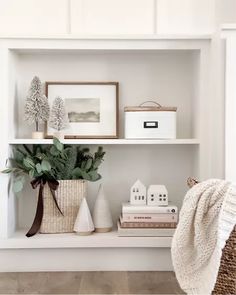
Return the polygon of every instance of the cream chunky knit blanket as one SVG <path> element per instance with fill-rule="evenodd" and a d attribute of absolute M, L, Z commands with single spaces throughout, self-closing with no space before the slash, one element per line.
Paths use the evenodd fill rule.
<path fill-rule="evenodd" d="M 201 295 L 210 294 L 214 288 L 219 268 L 222 251 L 229 236 L 236 222 L 236 186 L 226 181 L 212 179 L 198 184 L 188 191 L 184 199 L 183 205 L 180 214 L 179 223 L 172 241 L 172 257 L 174 269 L 181 288 L 188 294 L 197 294 Z"/>

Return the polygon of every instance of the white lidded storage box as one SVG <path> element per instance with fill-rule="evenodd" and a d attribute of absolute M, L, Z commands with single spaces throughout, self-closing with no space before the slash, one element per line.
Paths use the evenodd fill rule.
<path fill-rule="evenodd" d="M 157 103 L 152 101 L 148 101 L 136 107 L 124 107 L 125 115 L 125 138 L 130 139 L 140 139 L 138 138 L 147 139 L 176 139 L 176 115 L 177 107 L 164 107 Z M 146 103 L 151 103 L 155 106 L 147 106 Z"/>

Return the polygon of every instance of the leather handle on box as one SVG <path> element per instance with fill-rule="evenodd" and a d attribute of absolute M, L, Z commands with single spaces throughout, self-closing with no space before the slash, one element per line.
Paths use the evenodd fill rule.
<path fill-rule="evenodd" d="M 158 103 L 155 101 L 149 100 L 147 101 L 146 101 L 140 104 L 139 107 L 141 107 L 148 103 L 152 103 L 156 105 L 157 107 L 161 108 L 162 106 Z"/>
<path fill-rule="evenodd" d="M 199 183 L 200 182 L 191 177 L 190 176 L 187 180 L 187 184 L 189 188 L 191 188 L 195 185 Z"/>

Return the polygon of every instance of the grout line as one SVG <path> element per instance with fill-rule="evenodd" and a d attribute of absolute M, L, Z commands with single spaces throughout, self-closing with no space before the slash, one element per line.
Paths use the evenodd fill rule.
<path fill-rule="evenodd" d="M 71 34 L 71 0 L 67 0 L 67 34 Z"/>
<path fill-rule="evenodd" d="M 155 36 L 157 33 L 157 14 L 158 4 L 158 0 L 152 0 L 154 1 L 153 4 L 153 27 L 154 25 L 153 32 Z"/>

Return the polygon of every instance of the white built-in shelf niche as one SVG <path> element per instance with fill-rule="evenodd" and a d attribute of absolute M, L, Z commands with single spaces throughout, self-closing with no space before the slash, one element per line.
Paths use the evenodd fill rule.
<path fill-rule="evenodd" d="M 99 145 L 103 145 L 106 152 L 105 160 L 100 169 L 103 184 L 110 203 L 115 225 L 121 210 L 121 203 L 129 199 L 129 188 L 138 177 L 146 185 L 158 183 L 167 185 L 170 199 L 180 207 L 187 189 L 186 180 L 190 175 L 201 179 L 213 176 L 210 165 L 206 164 L 214 143 L 214 138 L 209 137 L 215 118 L 209 110 L 212 103 L 208 88 L 209 68 L 209 55 L 210 41 L 209 36 L 191 36 L 167 38 L 146 37 L 137 38 L 77 39 L 70 38 L 60 39 L 8 39 L 0 40 L 1 47 L 0 56 L 1 67 L 0 72 L 1 116 L 0 120 L 1 140 L 1 168 L 3 168 L 13 146 L 20 144 L 51 144 L 52 140 L 29 140 L 32 128 L 26 125 L 23 119 L 24 102 L 31 79 L 36 74 L 44 81 L 119 81 L 119 119 L 120 139 L 105 139 L 65 140 L 64 143 L 90 146 L 93 151 Z M 28 248 L 67 247 L 69 242 L 72 247 L 87 247 L 97 245 L 101 247 L 136 247 L 165 247 L 170 246 L 171 238 L 118 238 L 115 232 L 83 238 L 70 235 L 51 236 L 41 235 L 28 240 L 24 236 L 25 231 L 31 225 L 35 212 L 37 193 L 27 186 L 19 197 L 13 196 L 8 186 L 8 178 L 5 174 L 1 179 L 1 189 L 0 206 L 4 213 L 0 215 L 0 238 L 9 238 L 2 243 L 2 248 L 23 247 Z M 123 133 L 124 121 L 124 106 L 137 105 L 150 98 L 156 100 L 164 106 L 177 106 L 177 140 L 126 140 Z M 92 209 L 99 183 L 89 183 L 88 202 Z M 207 116 L 209 120 L 202 120 Z"/>

